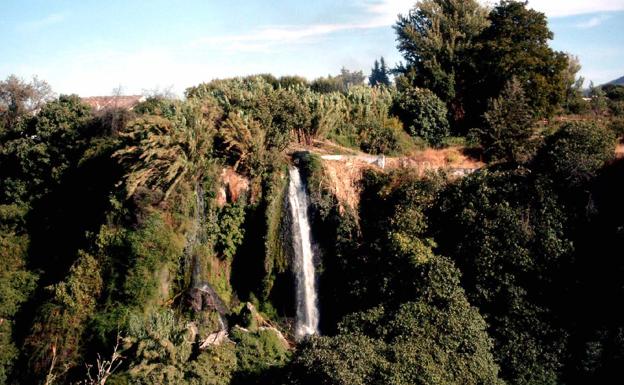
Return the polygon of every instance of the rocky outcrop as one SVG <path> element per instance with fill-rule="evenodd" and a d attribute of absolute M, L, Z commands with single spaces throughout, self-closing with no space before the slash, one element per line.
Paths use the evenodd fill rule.
<path fill-rule="evenodd" d="M 202 351 L 210 346 L 217 346 L 222 344 L 222 343 L 230 341 L 228 337 L 228 333 L 227 330 L 221 330 L 211 334 L 200 343 L 199 347 Z"/>
<path fill-rule="evenodd" d="M 209 284 L 204 284 L 201 286 L 192 288 L 188 291 L 186 300 L 188 306 L 196 312 L 204 311 L 206 310 L 218 312 L 223 317 L 228 311 L 223 301 Z"/>
<path fill-rule="evenodd" d="M 239 199 L 241 195 L 249 191 L 249 187 L 250 183 L 248 179 L 235 172 L 231 167 L 227 167 L 222 170 L 220 177 L 221 186 L 218 191 L 217 198 L 217 204 L 220 208 L 229 202 L 235 202 Z"/>

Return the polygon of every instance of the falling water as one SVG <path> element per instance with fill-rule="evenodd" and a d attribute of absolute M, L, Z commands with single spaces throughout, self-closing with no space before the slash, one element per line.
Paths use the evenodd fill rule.
<path fill-rule="evenodd" d="M 300 339 L 307 335 L 318 333 L 319 317 L 315 284 L 315 268 L 313 262 L 313 256 L 310 227 L 307 213 L 308 207 L 308 199 L 305 187 L 301 181 L 300 173 L 298 168 L 290 167 L 289 172 L 290 181 L 289 186 L 289 201 L 292 217 L 292 236 L 295 255 L 294 266 L 296 277 L 296 296 L 297 304 L 296 337 Z"/>
<path fill-rule="evenodd" d="M 198 290 L 202 293 L 202 307 L 204 306 L 203 302 L 205 302 L 204 297 L 208 297 L 209 306 L 215 309 L 218 316 L 219 330 L 227 330 L 227 322 L 223 315 L 227 310 L 221 299 L 211 286 L 206 281 L 204 277 L 204 270 L 201 265 L 201 261 L 195 249 L 198 245 L 206 242 L 206 233 L 205 228 L 206 224 L 205 203 L 204 191 L 202 185 L 198 183 L 195 190 L 196 205 L 195 209 L 193 225 L 187 240 L 187 245 L 185 253 L 188 256 L 192 256 L 192 264 L 191 287 Z"/>

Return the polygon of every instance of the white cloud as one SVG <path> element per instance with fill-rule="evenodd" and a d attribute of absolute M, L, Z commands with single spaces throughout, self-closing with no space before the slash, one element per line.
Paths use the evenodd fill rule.
<path fill-rule="evenodd" d="M 369 14 L 374 16 L 367 23 L 372 27 L 379 27 L 392 25 L 396 22 L 398 14 L 406 14 L 408 10 L 414 6 L 416 0 L 380 0 L 376 1 L 370 1 L 365 5 L 365 9 Z"/>
<path fill-rule="evenodd" d="M 590 18 L 585 21 L 578 23 L 575 25 L 577 28 L 584 29 L 590 29 L 596 27 L 600 25 L 605 21 L 611 18 L 611 16 L 609 15 L 599 15 Z"/>
<path fill-rule="evenodd" d="M 405 13 L 414 5 L 414 0 L 374 0 L 365 2 L 362 7 L 364 15 L 362 22 L 326 24 L 266 26 L 259 28 L 250 33 L 204 37 L 196 40 L 192 46 L 199 46 L 204 45 L 226 51 L 239 52 L 268 52 L 271 48 L 288 44 L 304 42 L 340 31 L 369 29 L 392 26 L 396 21 L 399 13 Z"/>
<path fill-rule="evenodd" d="M 61 23 L 67 19 L 67 13 L 54 13 L 40 19 L 22 23 L 17 28 L 21 31 L 26 31 L 33 32 L 38 31 L 47 27 Z"/>
<path fill-rule="evenodd" d="M 563 17 L 568 16 L 603 12 L 620 11 L 624 10 L 624 0 L 529 0 L 528 6 L 544 13 L 549 17 Z"/>
<path fill-rule="evenodd" d="M 317 25 L 299 26 L 269 26 L 260 28 L 252 33 L 233 35 L 224 35 L 207 37 L 196 40 L 193 45 L 205 45 L 229 51 L 267 51 L 273 46 L 296 42 L 316 37 L 326 35 L 338 31 L 354 28 L 356 25 L 346 24 L 315 24 Z"/>

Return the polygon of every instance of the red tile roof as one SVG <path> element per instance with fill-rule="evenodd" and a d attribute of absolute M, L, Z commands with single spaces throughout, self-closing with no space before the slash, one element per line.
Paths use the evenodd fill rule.
<path fill-rule="evenodd" d="M 145 97 L 141 95 L 130 95 L 128 96 L 101 96 L 87 97 L 81 98 L 83 102 L 92 107 L 95 111 L 99 111 L 104 109 L 113 108 L 120 108 L 124 109 L 131 110 L 139 103 L 145 100 Z"/>

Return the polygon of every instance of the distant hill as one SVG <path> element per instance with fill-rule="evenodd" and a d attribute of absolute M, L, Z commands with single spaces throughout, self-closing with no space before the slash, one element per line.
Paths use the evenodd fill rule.
<path fill-rule="evenodd" d="M 620 85 L 624 85 L 624 76 L 623 76 L 619 78 L 611 81 L 606 84 Z"/>

